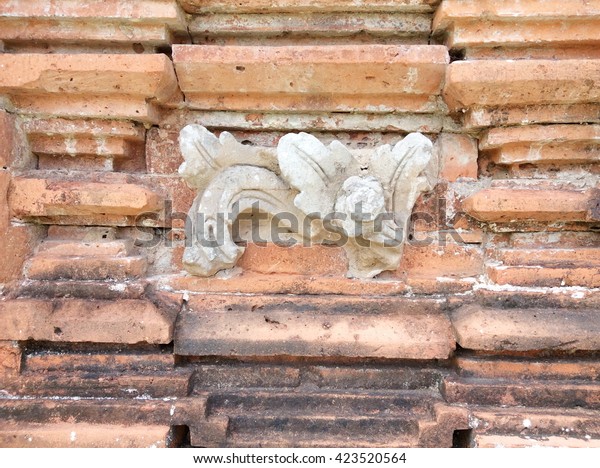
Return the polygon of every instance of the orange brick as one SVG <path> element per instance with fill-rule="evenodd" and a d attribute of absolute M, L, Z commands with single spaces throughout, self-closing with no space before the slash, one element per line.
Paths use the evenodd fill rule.
<path fill-rule="evenodd" d="M 537 351 L 550 349 L 558 351 L 572 351 L 579 350 L 594 351 L 600 349 L 600 324 L 596 318 L 597 312 L 593 310 L 551 309 L 496 309 L 484 308 L 478 305 L 467 305 L 451 313 L 452 324 L 456 334 L 458 344 L 464 348 L 473 350 L 494 351 Z"/>
<path fill-rule="evenodd" d="M 600 60 L 524 60 L 520 61 L 487 60 L 483 61 L 456 61 L 448 66 L 444 94 L 447 104 L 454 110 L 476 107 L 511 106 L 521 106 L 541 104 L 571 104 L 597 102 L 600 98 Z"/>
<path fill-rule="evenodd" d="M 157 211 L 160 206 L 159 197 L 154 193 L 142 187 L 132 184 L 119 184 L 83 182 L 73 182 L 49 179 L 15 178 L 12 182 L 9 202 L 13 215 L 19 217 L 64 216 L 80 216 L 92 214 L 127 215 L 134 215 L 147 212 Z"/>
<path fill-rule="evenodd" d="M 165 55 L 51 54 L 16 54 L 11 57 L 0 55 L 0 92 L 9 95 L 14 106 L 26 113 L 37 114 L 51 114 L 72 117 L 97 117 L 126 118 L 139 121 L 153 120 L 157 117 L 150 101 L 165 103 L 178 94 L 177 82 L 171 62 Z"/>
<path fill-rule="evenodd" d="M 168 131 L 160 128 L 153 127 L 148 132 L 146 143 L 146 163 L 149 173 L 170 174 L 175 174 L 184 160 L 179 147 L 179 132 Z"/>
<path fill-rule="evenodd" d="M 203 295 L 190 298 L 187 310 L 179 317 L 175 339 L 176 354 L 189 355 L 256 356 L 333 356 L 420 359 L 447 358 L 455 346 L 446 317 L 435 300 L 345 298 L 341 297 L 310 297 L 296 298 L 292 301 L 282 301 L 278 296 L 262 296 L 249 299 L 238 296 L 213 296 Z"/>
<path fill-rule="evenodd" d="M 561 267 L 541 266 L 518 266 L 488 265 L 486 269 L 486 273 L 490 280 L 497 284 L 509 284 L 523 286 L 546 287 L 575 286 L 594 288 L 600 287 L 600 271 L 597 266 L 585 267 L 566 266 L 562 268 Z"/>
<path fill-rule="evenodd" d="M 600 39 L 598 32 L 598 7 L 591 2 L 564 2 L 553 0 L 534 3 L 522 2 L 515 0 L 504 0 L 492 2 L 469 0 L 444 0 L 437 11 L 432 25 L 436 34 L 447 33 L 447 45 L 452 48 L 467 49 L 467 56 L 471 56 L 471 50 L 498 48 L 503 46 L 503 56 L 506 49 L 532 47 L 540 49 L 565 46 L 597 44 Z M 482 28 L 482 17 L 484 21 Z"/>
<path fill-rule="evenodd" d="M 0 112 L 0 169 L 5 169 L 12 164 L 14 147 L 15 144 L 14 139 L 14 117 L 1 109 Z"/>
<path fill-rule="evenodd" d="M 600 126 L 594 125 L 555 125 L 543 126 L 533 125 L 529 126 L 508 128 L 497 128 L 487 131 L 480 140 L 480 149 L 490 153 L 493 161 L 500 164 L 531 163 L 563 163 L 592 162 L 600 160 Z"/>
<path fill-rule="evenodd" d="M 435 242 L 428 246 L 406 245 L 403 253 L 403 257 L 398 272 L 405 272 L 408 276 L 436 278 L 440 277 L 451 278 L 460 278 L 480 275 L 483 270 L 483 253 L 480 246 L 470 245 L 460 245 L 449 242 L 444 245 L 439 245 Z"/>
<path fill-rule="evenodd" d="M 34 340 L 68 342 L 127 343 L 132 344 L 141 342 L 165 344 L 171 342 L 174 317 L 167 316 L 152 304 L 144 300 L 91 301 L 72 299 L 48 301 L 29 299 L 0 301 L 0 340 Z"/>
<path fill-rule="evenodd" d="M 600 266 L 600 248 L 586 248 L 579 247 L 575 248 L 539 248 L 499 249 L 495 249 L 492 253 L 493 258 L 501 262 L 505 265 L 518 266 L 530 266 L 561 267 L 568 268 L 573 267 Z"/>
<path fill-rule="evenodd" d="M 594 205 L 597 195 L 595 190 L 580 191 L 551 189 L 543 190 L 520 188 L 509 188 L 499 187 L 484 189 L 465 199 L 462 206 L 466 213 L 481 221 L 494 222 L 508 222 L 530 220 L 546 222 L 565 221 L 590 221 L 600 218 L 600 213 Z"/>
<path fill-rule="evenodd" d="M 478 173 L 478 152 L 476 140 L 467 135 L 443 133 L 438 136 L 436 145 L 440 159 L 440 178 L 452 182 L 460 178 L 477 179 Z"/>
<path fill-rule="evenodd" d="M 266 274 L 274 273 L 279 274 L 306 275 L 314 276 L 327 275 L 345 276 L 347 269 L 347 260 L 343 249 L 339 247 L 314 246 L 310 247 L 305 247 L 298 245 L 291 247 L 284 247 L 271 244 L 262 245 L 249 243 L 244 253 L 236 265 L 243 269 L 254 272 Z"/>
<path fill-rule="evenodd" d="M 21 367 L 21 357 L 22 353 L 18 343 L 9 341 L 0 341 L 0 375 L 6 375 L 19 374 Z"/>
<path fill-rule="evenodd" d="M 175 45 L 173 57 L 180 85 L 188 103 L 193 107 L 204 109 L 237 110 L 335 111 L 362 110 L 385 112 L 392 110 L 432 110 L 428 104 L 431 97 L 439 94 L 448 58 L 446 50 L 437 46 L 398 46 L 368 45 L 358 48 L 351 46 L 300 46 L 278 47 L 210 46 L 191 46 Z"/>
<path fill-rule="evenodd" d="M 170 446 L 170 426 L 97 424 L 79 423 L 53 423 L 48 424 L 22 423 L 5 423 L 0 430 L 0 446 L 4 447 L 23 448 L 29 447 L 42 448 L 70 447 L 89 448 L 162 448 Z"/>

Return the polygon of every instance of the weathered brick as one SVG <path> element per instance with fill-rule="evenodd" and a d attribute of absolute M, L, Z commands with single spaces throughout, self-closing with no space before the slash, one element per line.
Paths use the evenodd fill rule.
<path fill-rule="evenodd" d="M 21 368 L 22 352 L 17 342 L 7 341 L 0 341 L 0 374 L 9 375 L 18 374 Z"/>
<path fill-rule="evenodd" d="M 448 58 L 445 48 L 434 46 L 397 46 L 367 45 L 358 49 L 350 46 L 301 46 L 279 47 L 211 46 L 191 46 L 175 45 L 173 57 L 180 85 L 190 106 L 201 109 L 226 110 L 346 111 L 365 110 L 379 112 L 394 110 L 431 111 L 430 99 L 440 93 Z"/>
<path fill-rule="evenodd" d="M 600 323 L 596 318 L 597 312 L 593 310 L 547 309 L 497 309 L 485 308 L 478 305 L 469 305 L 461 308 L 451 314 L 451 320 L 460 346 L 467 349 L 493 351 L 538 351 L 548 349 L 566 351 L 583 350 L 594 351 L 600 349 Z"/>
<path fill-rule="evenodd" d="M 447 104 L 454 110 L 476 107 L 511 106 L 521 106 L 540 104 L 569 104 L 597 102 L 600 98 L 600 60 L 524 60 L 520 61 L 488 60 L 484 61 L 456 61 L 448 66 L 444 94 Z"/>
<path fill-rule="evenodd" d="M 60 180 L 29 178 L 18 177 L 13 179 L 9 198 L 12 214 L 17 217 L 80 216 L 93 214 L 124 215 L 135 215 L 155 211 L 160 207 L 159 197 L 154 193 L 142 187 L 132 184 L 119 184 L 84 182 L 73 182 Z"/>
<path fill-rule="evenodd" d="M 502 54 L 506 59 L 511 50 L 517 49 L 514 58 L 521 57 L 527 52 L 529 57 L 536 57 L 542 55 L 545 49 L 560 50 L 562 46 L 569 48 L 572 57 L 582 50 L 592 49 L 600 38 L 598 34 L 598 7 L 591 2 L 562 2 L 554 0 L 535 3 L 521 2 L 517 0 L 504 0 L 493 2 L 484 2 L 472 0 L 445 0 L 437 10 L 433 24 L 434 31 L 438 34 L 445 32 L 447 36 L 446 42 L 449 47 L 466 50 L 468 58 L 481 56 L 481 49 L 485 52 L 502 47 Z M 486 19 L 483 28 L 482 17 Z"/>
<path fill-rule="evenodd" d="M 568 221 L 592 221 L 600 218 L 600 212 L 595 205 L 598 199 L 597 190 L 572 190 L 525 188 L 492 187 L 478 192 L 464 200 L 462 205 L 467 214 L 479 220 L 489 222 L 508 222 L 530 220 L 545 222 Z"/>
<path fill-rule="evenodd" d="M 352 296 L 369 295 L 381 295 L 385 296 L 401 294 L 408 291 L 405 282 L 396 278 L 381 280 L 360 280 L 334 276 L 328 277 L 283 274 L 279 275 L 275 274 L 266 275 L 248 272 L 243 274 L 234 274 L 230 277 L 214 277 L 174 276 L 165 278 L 160 283 L 177 291 L 190 291 L 218 293 L 273 294 L 309 294 L 335 295 L 340 294 Z"/>
<path fill-rule="evenodd" d="M 174 318 L 166 315 L 149 302 L 140 300 L 102 301 L 70 300 L 48 300 L 22 299 L 0 301 L 0 340 L 37 340 L 70 342 L 133 343 L 145 342 L 152 343 L 170 343 L 172 336 Z"/>
<path fill-rule="evenodd" d="M 316 276 L 321 275 L 329 275 L 344 276 L 347 271 L 347 261 L 343 248 L 322 246 L 317 245 L 309 247 L 298 245 L 292 247 L 280 246 L 273 244 L 262 244 L 248 243 L 244 253 L 236 264 L 244 270 L 266 274 L 274 273 L 279 274 L 306 275 Z"/>
<path fill-rule="evenodd" d="M 499 379 L 530 380 L 534 379 L 543 380 L 552 380 L 556 379 L 597 381 L 600 374 L 600 361 L 580 359 L 560 359 L 552 360 L 530 359 L 521 359 L 473 357 L 456 357 L 456 362 L 461 376 L 489 379 Z"/>
<path fill-rule="evenodd" d="M 463 124 L 466 129 L 497 126 L 544 124 L 578 124 L 582 122 L 599 122 L 600 105 L 596 103 L 586 103 L 582 104 L 558 104 L 554 105 L 546 104 L 521 107 L 517 104 L 509 107 L 495 108 L 477 108 L 469 110 L 464 115 Z"/>
<path fill-rule="evenodd" d="M 14 136 L 15 128 L 14 117 L 3 110 L 0 110 L 0 142 L 2 142 L 0 145 L 0 169 L 5 169 L 13 163 L 15 139 Z"/>
<path fill-rule="evenodd" d="M 50 114 L 68 117 L 95 117 L 124 118 L 140 121 L 154 121 L 158 117 L 151 101 L 165 103 L 177 95 L 178 89 L 176 77 L 170 60 L 165 55 L 41 54 L 0 55 L 0 93 L 9 95 L 14 106 L 26 114 Z"/>
<path fill-rule="evenodd" d="M 280 298 L 265 296 L 246 298 L 235 296 L 203 296 L 191 297 L 187 310 L 179 316 L 175 338 L 175 348 L 177 354 L 192 355 L 262 356 L 324 356 L 375 357 L 414 359 L 446 358 L 455 346 L 446 317 L 435 300 L 386 299 L 312 298 L 307 297 L 282 302 Z"/>
<path fill-rule="evenodd" d="M 477 276 L 483 272 L 483 252 L 480 246 L 474 245 L 461 245 L 451 242 L 439 245 L 434 241 L 429 245 L 423 246 L 406 244 L 399 269 L 399 273 L 404 273 L 411 277 L 450 278 L 457 278 Z"/>
<path fill-rule="evenodd" d="M 600 126 L 594 125 L 559 125 L 539 126 L 534 125 L 530 126 L 507 128 L 497 128 L 488 130 L 480 140 L 480 149 L 489 153 L 493 161 L 499 164 L 508 164 L 531 163 L 535 164 L 552 163 L 579 163 L 594 162 L 600 160 Z"/>
<path fill-rule="evenodd" d="M 600 272 L 597 266 L 583 267 L 578 267 L 524 266 L 513 266 L 495 265 L 494 264 L 486 266 L 486 273 L 491 282 L 498 284 L 505 285 L 509 284 L 522 286 L 545 287 L 576 286 L 595 288 L 600 287 Z"/>
<path fill-rule="evenodd" d="M 476 140 L 467 135 L 443 133 L 438 136 L 436 143 L 437 150 L 440 158 L 440 178 L 448 181 L 453 182 L 460 178 L 477 179 L 478 171 L 478 153 Z"/>
<path fill-rule="evenodd" d="M 523 436 L 491 435 L 484 435 L 475 437 L 475 443 L 478 448 L 522 448 L 541 447 L 564 448 L 600 448 L 600 440 L 596 439 L 581 439 L 572 437 L 558 436 L 546 436 L 539 438 L 535 438 Z"/>
<path fill-rule="evenodd" d="M 374 0 L 364 3 L 357 3 L 351 0 L 344 0 L 334 3 L 324 2 L 316 0 L 302 0 L 298 1 L 288 0 L 245 0 L 234 2 L 223 0 L 179 0 L 184 10 L 190 13 L 242 12 L 269 12 L 273 11 L 292 12 L 335 11 L 398 11 L 421 12 L 432 12 L 439 0 Z"/>
<path fill-rule="evenodd" d="M 40 448 L 45 447 L 50 448 L 54 447 L 107 448 L 136 448 L 145 447 L 162 448 L 170 446 L 170 434 L 171 428 L 167 426 L 155 426 L 147 425 L 131 426 L 107 424 L 99 425 L 82 423 L 26 424 L 14 423 L 4 425 L 0 430 L 0 446 L 5 447 L 21 448 L 32 447 Z"/>
<path fill-rule="evenodd" d="M 149 173 L 168 174 L 175 174 L 180 166 L 183 162 L 183 157 L 180 150 L 178 140 L 179 136 L 179 132 L 175 132 L 153 127 L 148 132 L 145 151 L 147 168 Z"/>
<path fill-rule="evenodd" d="M 123 280 L 143 277 L 147 267 L 146 257 L 140 256 L 117 257 L 104 255 L 94 256 L 85 255 L 81 256 L 66 256 L 39 254 L 32 257 L 26 268 L 26 274 L 28 278 L 40 280 L 72 279 L 77 280 Z"/>

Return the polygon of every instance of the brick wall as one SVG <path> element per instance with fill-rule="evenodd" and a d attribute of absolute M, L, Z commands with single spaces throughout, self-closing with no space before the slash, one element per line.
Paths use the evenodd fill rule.
<path fill-rule="evenodd" d="M 0 446 L 532 446 L 600 446 L 600 319 L 600 47 L 600 3 L 595 1 L 513 0 L 408 0 L 340 1 L 108 0 L 92 2 L 25 0 L 0 4 L 0 237 L 0 420 Z M 305 131 L 326 143 L 337 139 L 356 153 L 369 154 L 382 144 L 396 144 L 412 131 L 432 139 L 440 170 L 436 187 L 418 198 L 410 234 L 399 267 L 368 280 L 347 278 L 348 258 L 341 246 L 284 246 L 250 241 L 235 268 L 209 277 L 191 276 L 181 267 L 186 238 L 184 219 L 197 193 L 176 172 L 183 159 L 177 140 L 181 129 L 197 123 L 217 135 L 226 130 L 246 146 L 273 149 L 285 133 Z"/>

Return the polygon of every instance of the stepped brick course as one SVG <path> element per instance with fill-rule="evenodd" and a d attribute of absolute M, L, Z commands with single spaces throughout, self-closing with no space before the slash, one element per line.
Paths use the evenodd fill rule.
<path fill-rule="evenodd" d="M 522 447 L 543 446 L 598 447 L 600 443 L 600 165 L 600 3 L 594 0 L 375 0 L 370 2 L 310 0 L 107 0 L 100 2 L 13 0 L 0 5 L 0 416 L 0 447 Z M 352 261 L 377 263 L 391 254 L 378 243 L 356 252 L 332 238 L 310 242 L 291 226 L 283 243 L 274 244 L 273 219 L 259 211 L 232 227 L 233 248 L 245 247 L 237 262 L 208 277 L 185 272 L 184 252 L 201 241 L 190 229 L 193 210 L 234 205 L 237 199 L 274 202 L 265 179 L 280 181 L 276 199 L 297 214 L 307 190 L 320 204 L 340 178 L 331 209 L 347 209 L 350 177 L 363 189 L 356 198 L 368 204 L 379 199 L 370 175 L 384 160 L 389 167 L 377 174 L 386 211 L 408 201 L 391 193 L 431 184 L 415 200 L 396 265 L 366 280 L 349 277 Z M 419 175 L 409 170 L 419 157 L 430 161 Z M 207 248 L 206 262 L 232 254 Z M 191 188 L 177 171 L 194 174 Z M 300 160 L 290 171 L 285 157 Z M 305 142 L 291 150 L 286 140 Z"/>

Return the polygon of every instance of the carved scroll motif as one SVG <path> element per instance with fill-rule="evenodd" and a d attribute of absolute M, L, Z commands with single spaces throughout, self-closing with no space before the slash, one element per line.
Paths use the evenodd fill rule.
<path fill-rule="evenodd" d="M 180 174 L 198 194 L 188 216 L 188 233 L 191 243 L 184 252 L 183 265 L 191 274 L 209 276 L 234 266 L 245 249 L 234 242 L 231 231 L 237 216 L 255 208 L 276 217 L 294 218 L 299 221 L 293 225 L 303 226 L 307 217 L 318 222 L 310 224 L 311 230 L 296 233 L 313 242 L 335 242 L 344 246 L 349 262 L 348 277 L 370 278 L 385 270 L 393 270 L 398 267 L 406 239 L 408 223 L 415 203 L 421 193 L 433 189 L 437 176 L 437 165 L 431 141 L 421 134 L 410 134 L 394 146 L 383 145 L 373 151 L 366 165 L 339 141 L 334 141 L 327 146 L 307 133 L 288 134 L 281 138 L 276 149 L 249 146 L 238 143 L 231 134 L 224 132 L 218 138 L 202 126 L 189 125 L 180 132 L 180 145 L 185 161 L 178 170 Z"/>

